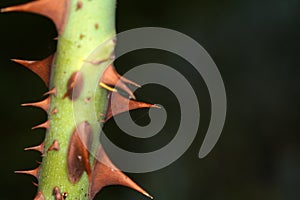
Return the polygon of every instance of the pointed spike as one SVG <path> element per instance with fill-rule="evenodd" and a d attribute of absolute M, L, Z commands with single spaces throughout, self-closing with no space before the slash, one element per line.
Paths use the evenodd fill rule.
<path fill-rule="evenodd" d="M 39 186 L 38 183 L 34 182 L 32 182 L 33 185 L 37 187 Z"/>
<path fill-rule="evenodd" d="M 45 200 L 43 193 L 39 191 L 35 197 L 34 200 Z"/>
<path fill-rule="evenodd" d="M 52 195 L 54 196 L 55 200 L 63 200 L 63 198 L 59 188 L 57 186 L 55 187 L 54 187 L 52 191 Z"/>
<path fill-rule="evenodd" d="M 137 87 L 141 87 L 138 84 L 125 78 L 118 74 L 113 65 L 109 65 L 104 72 L 101 78 L 100 82 L 105 84 L 107 85 L 111 85 L 119 88 L 123 90 L 129 94 L 132 99 L 135 99 L 135 97 L 132 91 L 127 87 L 126 83 Z"/>
<path fill-rule="evenodd" d="M 106 115 L 105 121 L 109 120 L 111 117 L 126 111 L 131 110 L 142 108 L 151 108 L 151 107 L 155 108 L 159 108 L 157 105 L 151 104 L 146 103 L 132 100 L 128 99 L 117 93 L 111 93 L 109 96 L 109 102 L 108 109 Z"/>
<path fill-rule="evenodd" d="M 54 88 L 44 94 L 44 96 L 48 95 L 52 95 L 56 96 L 56 93 L 57 91 L 55 86 Z"/>
<path fill-rule="evenodd" d="M 47 121 L 43 123 L 36 126 L 32 127 L 32 130 L 40 128 L 44 128 L 48 130 L 50 126 L 50 120 L 47 120 Z"/>
<path fill-rule="evenodd" d="M 111 185 L 120 185 L 128 187 L 133 189 L 152 199 L 154 198 L 150 195 L 122 172 L 118 169 L 113 164 L 110 160 L 107 155 L 104 151 L 101 145 L 98 148 L 94 165 L 92 173 L 92 181 L 90 185 L 89 191 L 90 195 L 89 199 L 93 199 L 95 196 L 103 187 Z"/>
<path fill-rule="evenodd" d="M 48 113 L 50 105 L 50 97 L 47 97 L 47 98 L 39 102 L 31 103 L 20 104 L 22 105 L 20 106 L 29 106 L 38 107 L 42 109 Z"/>
<path fill-rule="evenodd" d="M 69 79 L 67 85 L 67 90 L 64 96 L 62 97 L 64 98 L 68 97 L 72 101 L 77 99 L 79 97 L 82 90 L 83 84 L 83 76 L 81 72 L 79 71 L 75 72 L 74 72 Z"/>
<path fill-rule="evenodd" d="M 48 88 L 49 86 L 49 81 L 51 68 L 54 55 L 50 55 L 50 56 L 40 61 L 29 61 L 25 60 L 13 59 L 11 60 L 22 65 L 29 69 L 39 76 L 43 81 L 46 85 Z"/>
<path fill-rule="evenodd" d="M 55 151 L 59 151 L 60 147 L 59 142 L 56 140 L 54 140 L 52 144 L 48 149 L 47 152 L 54 150 Z"/>
<path fill-rule="evenodd" d="M 70 181 L 74 184 L 78 182 L 82 175 L 84 171 L 86 171 L 89 177 L 90 180 L 91 178 L 91 171 L 89 157 L 89 149 L 91 148 L 92 142 L 92 129 L 89 123 L 85 121 L 85 122 L 80 123 L 75 129 L 71 137 L 71 138 L 68 149 L 67 160 L 68 176 Z"/>
<path fill-rule="evenodd" d="M 29 147 L 24 149 L 25 151 L 32 150 L 39 151 L 42 155 L 44 151 L 44 142 L 40 144 L 40 145 L 32 147 Z"/>
<path fill-rule="evenodd" d="M 57 113 L 58 111 L 57 107 L 56 109 L 55 107 L 51 112 L 50 114 L 52 115 Z"/>
<path fill-rule="evenodd" d="M 38 175 L 40 168 L 41 167 L 37 167 L 36 169 L 24 171 L 15 171 L 15 173 L 21 174 L 25 174 L 33 176 L 38 179 Z"/>
<path fill-rule="evenodd" d="M 51 19 L 54 23 L 55 24 L 58 31 L 60 33 L 63 31 L 68 13 L 69 11 L 69 5 L 70 1 L 68 0 L 37 0 L 31 2 L 20 5 L 13 6 L 2 9 L 1 12 L 9 12 L 14 11 L 29 12 L 38 14 L 43 15 Z"/>

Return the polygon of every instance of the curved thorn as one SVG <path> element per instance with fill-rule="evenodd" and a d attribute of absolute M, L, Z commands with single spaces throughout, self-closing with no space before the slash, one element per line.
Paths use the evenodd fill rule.
<path fill-rule="evenodd" d="M 31 103 L 20 104 L 22 105 L 20 106 L 30 106 L 37 107 L 42 109 L 48 113 L 50 105 L 50 97 L 47 97 L 47 98 L 39 102 Z"/>
<path fill-rule="evenodd" d="M 25 151 L 32 150 L 38 151 L 42 154 L 43 154 L 44 148 L 44 142 L 40 144 L 40 145 L 32 147 L 29 147 L 24 149 Z"/>
<path fill-rule="evenodd" d="M 40 128 L 44 128 L 48 130 L 50 126 L 50 120 L 47 120 L 47 121 L 43 123 L 36 126 L 32 127 L 32 130 Z"/>

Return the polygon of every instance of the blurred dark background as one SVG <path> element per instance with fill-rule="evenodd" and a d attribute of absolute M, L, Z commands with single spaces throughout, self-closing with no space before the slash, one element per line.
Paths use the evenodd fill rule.
<path fill-rule="evenodd" d="M 116 67 L 121 74 L 137 65 L 150 62 L 159 62 L 173 67 L 186 76 L 196 90 L 200 101 L 201 119 L 199 132 L 192 145 L 182 157 L 169 166 L 158 171 L 141 174 L 127 174 L 141 185 L 157 199 L 168 200 L 202 199 L 207 200 L 295 200 L 300 199 L 300 148 L 299 125 L 300 113 L 299 94 L 300 88 L 299 79 L 300 75 L 299 60 L 300 0 L 231 0 L 227 1 L 207 0 L 192 0 L 185 2 L 175 0 L 157 1 L 122 0 L 118 2 L 117 17 L 117 32 L 139 27 L 152 26 L 170 28 L 188 35 L 199 42 L 209 53 L 217 65 L 225 83 L 228 100 L 228 109 L 226 122 L 221 138 L 211 153 L 203 159 L 198 159 L 198 152 L 209 124 L 210 102 L 206 86 L 201 77 L 194 73 L 192 66 L 180 57 L 167 52 L 156 50 L 139 50 L 123 56 L 116 61 Z M 35 168 L 35 160 L 40 160 L 40 155 L 35 152 L 24 152 L 23 148 L 40 143 L 44 137 L 44 130 L 31 131 L 30 127 L 44 121 L 47 117 L 41 110 L 33 108 L 21 108 L 21 103 L 39 100 L 46 89 L 41 80 L 31 72 L 10 61 L 10 57 L 33 60 L 44 58 L 55 50 L 55 43 L 53 39 L 57 34 L 54 26 L 49 19 L 37 15 L 22 13 L 0 13 L 0 71 L 1 101 L 0 105 L 1 137 L 0 149 L 1 155 L 1 199 L 33 199 L 37 188 L 30 183 L 35 180 L 28 176 L 14 174 L 14 170 Z M 170 115 L 166 125 L 162 131 L 152 138 L 144 140 L 131 138 L 120 131 L 111 120 L 104 128 L 114 142 L 126 149 L 139 152 L 145 152 L 160 148 L 173 139 L 179 120 L 178 103 L 172 93 L 165 88 L 154 85 L 149 85 L 137 90 L 136 94 L 138 99 L 163 105 Z M 96 199 L 104 199 L 142 200 L 147 198 L 129 189 L 117 186 L 105 188 Z M 130 113 L 136 122 L 141 125 L 149 123 L 147 109 Z M 24 0 L 1 0 L 0 7 L 27 2 Z"/>

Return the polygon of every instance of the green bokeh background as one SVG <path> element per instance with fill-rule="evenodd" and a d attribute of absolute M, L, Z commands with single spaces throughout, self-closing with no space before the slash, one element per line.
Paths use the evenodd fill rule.
<path fill-rule="evenodd" d="M 129 53 L 116 61 L 116 67 L 121 74 L 137 65 L 150 62 L 158 62 L 171 66 L 184 74 L 196 90 L 200 101 L 201 119 L 198 135 L 192 145 L 182 157 L 166 168 L 153 172 L 141 174 L 127 174 L 141 185 L 157 199 L 164 200 L 276 200 L 296 200 L 300 198 L 300 151 L 299 122 L 300 116 L 299 91 L 300 87 L 299 80 L 300 75 L 299 60 L 300 0 L 231 0 L 227 1 L 207 0 L 192 0 L 183 2 L 178 0 L 154 1 L 123 0 L 118 2 L 117 17 L 117 32 L 139 27 L 150 26 L 164 27 L 179 31 L 197 40 L 210 54 L 219 68 L 225 84 L 228 98 L 228 110 L 226 122 L 221 138 L 212 152 L 202 160 L 197 155 L 209 123 L 210 109 L 210 100 L 205 84 L 188 63 L 178 56 L 160 50 L 142 50 Z M 41 156 L 35 152 L 24 152 L 23 148 L 40 143 L 44 137 L 44 130 L 31 130 L 29 128 L 47 119 L 45 113 L 39 109 L 19 107 L 21 103 L 40 100 L 46 89 L 41 80 L 34 74 L 9 60 L 15 58 L 34 60 L 44 58 L 55 50 L 56 30 L 51 21 L 41 16 L 23 13 L 0 13 L 0 44 L 1 128 L 0 150 L 1 154 L 1 195 L 0 199 L 32 199 L 37 188 L 31 184 L 33 177 L 14 174 L 14 170 L 35 168 Z M 160 148 L 173 139 L 179 122 L 178 103 L 172 93 L 165 88 L 153 85 L 149 85 L 137 90 L 136 95 L 141 100 L 164 105 L 169 113 L 168 122 L 162 131 L 152 138 L 144 140 L 131 138 L 120 130 L 110 121 L 104 129 L 116 144 L 126 149 L 138 152 L 145 152 Z M 125 200 L 140 200 L 148 198 L 126 188 L 117 186 L 105 188 L 96 199 Z M 140 125 L 149 123 L 147 110 L 132 112 L 133 119 Z M 0 7 L 27 2 L 24 0 L 0 0 Z"/>

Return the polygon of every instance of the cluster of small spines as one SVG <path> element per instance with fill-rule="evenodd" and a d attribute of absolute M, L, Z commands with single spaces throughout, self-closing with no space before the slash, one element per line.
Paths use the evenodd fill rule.
<path fill-rule="evenodd" d="M 92 135 L 92 130 L 88 122 L 85 121 L 75 127 L 69 143 L 67 160 L 69 180 L 73 183 L 77 183 L 84 171 L 88 174 L 89 180 L 89 199 L 93 199 L 98 192 L 104 187 L 110 185 L 122 185 L 134 189 L 151 198 L 151 196 L 136 184 L 123 173 L 113 165 L 101 146 L 99 145 L 96 155 L 95 161 L 92 167 L 90 165 L 88 149 L 91 143 Z M 113 116 L 112 110 L 114 110 L 114 115 L 133 109 L 155 107 L 155 105 L 134 101 L 135 97 L 132 91 L 128 88 L 126 84 L 130 84 L 137 87 L 141 86 L 123 77 L 117 73 L 113 65 L 109 65 L 104 72 L 99 85 L 109 91 L 109 104 L 106 114 L 102 114 L 105 122 Z M 17 11 L 31 12 L 43 15 L 49 17 L 54 22 L 59 33 L 61 33 L 64 27 L 69 9 L 70 0 L 40 0 L 25 4 L 6 8 L 1 10 L 2 12 Z M 24 66 L 32 71 L 39 76 L 49 88 L 49 82 L 51 69 L 54 56 L 52 55 L 40 61 L 31 61 L 12 59 L 14 61 Z M 83 82 L 82 76 L 80 72 L 74 72 L 69 79 L 64 97 L 73 101 L 79 96 L 82 88 Z M 23 106 L 30 106 L 39 107 L 52 116 L 60 111 L 56 108 L 50 111 L 50 95 L 56 95 L 56 89 L 55 87 L 48 92 L 44 94 L 49 96 L 41 102 L 23 104 Z M 41 153 L 43 156 L 50 151 L 59 151 L 60 148 L 59 141 L 54 140 L 49 148 L 45 151 L 45 141 L 38 146 L 26 148 L 25 150 L 35 150 Z M 61 193 L 59 187 L 53 187 L 53 197 L 57 200 L 63 200 L 67 198 L 68 194 L 66 191 Z M 40 166 L 34 170 L 22 171 L 16 171 L 16 173 L 22 173 L 31 175 L 38 179 Z M 114 98 L 110 98 L 112 92 L 118 92 L 115 87 L 127 92 L 131 99 L 126 98 L 117 93 L 115 94 Z M 49 129 L 51 121 L 47 121 L 32 128 L 42 128 Z M 34 200 L 45 200 L 44 196 L 41 191 L 38 191 Z M 82 1 L 78 0 L 76 10 L 80 10 L 83 6 Z M 99 25 L 96 23 L 94 28 L 98 29 Z M 81 40 L 85 36 L 81 34 L 80 36 Z"/>

